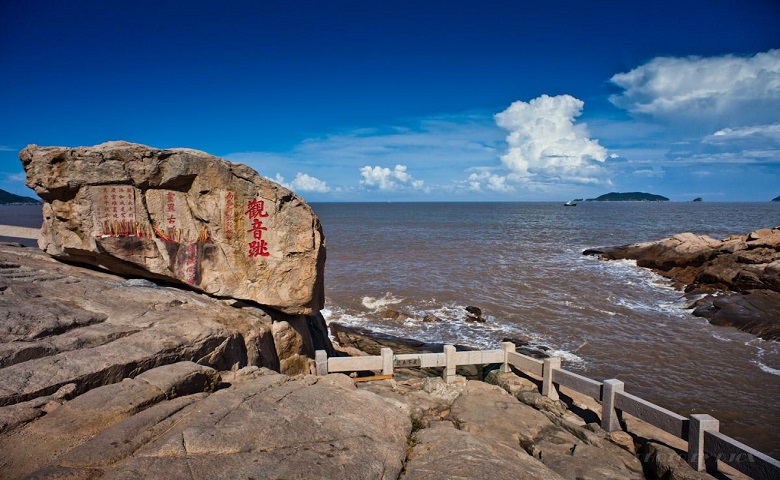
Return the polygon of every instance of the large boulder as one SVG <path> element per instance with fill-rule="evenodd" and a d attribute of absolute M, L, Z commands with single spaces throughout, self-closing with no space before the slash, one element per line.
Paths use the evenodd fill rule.
<path fill-rule="evenodd" d="M 44 201 L 44 222 L 39 241 L 40 248 L 58 259 L 98 266 L 116 273 L 142 276 L 179 283 L 215 296 L 250 300 L 290 314 L 311 314 L 322 309 L 324 301 L 323 275 L 325 256 L 325 244 L 320 222 L 307 204 L 292 192 L 261 176 L 247 166 L 232 163 L 200 151 L 188 149 L 161 149 L 125 142 L 110 142 L 90 147 L 73 148 L 29 146 L 19 153 L 27 175 L 27 183 Z"/>

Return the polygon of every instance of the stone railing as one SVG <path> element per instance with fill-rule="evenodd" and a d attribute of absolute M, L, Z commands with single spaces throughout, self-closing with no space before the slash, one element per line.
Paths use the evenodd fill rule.
<path fill-rule="evenodd" d="M 327 357 L 326 351 L 316 351 L 316 366 L 318 376 L 338 372 L 381 371 L 382 375 L 392 375 L 395 368 L 443 368 L 443 378 L 449 383 L 456 375 L 456 367 L 463 365 L 501 364 L 501 371 L 508 372 L 513 368 L 542 379 L 542 395 L 558 400 L 557 387 L 563 386 L 600 401 L 602 406 L 601 425 L 605 431 L 621 430 L 619 419 L 620 412 L 625 412 L 679 438 L 688 441 L 687 461 L 697 471 L 717 472 L 718 462 L 722 462 L 755 479 L 780 479 L 780 461 L 758 451 L 719 432 L 719 421 L 708 414 L 692 414 L 687 418 L 630 394 L 624 391 L 624 383 L 616 378 L 599 382 L 561 368 L 561 360 L 557 358 L 536 359 L 516 352 L 514 343 L 504 342 L 498 350 L 458 351 L 451 345 L 445 346 L 443 353 L 395 354 L 388 348 L 382 348 L 380 356 L 342 357 Z"/>

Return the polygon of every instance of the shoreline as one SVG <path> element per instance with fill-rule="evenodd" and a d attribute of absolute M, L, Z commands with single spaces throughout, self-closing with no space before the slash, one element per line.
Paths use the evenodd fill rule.
<path fill-rule="evenodd" d="M 733 327 L 766 340 L 780 341 L 780 227 L 762 229 L 743 235 L 734 235 L 722 240 L 717 240 L 705 235 L 699 236 L 689 233 L 682 233 L 661 240 L 620 246 L 586 249 L 581 254 L 595 256 L 605 260 L 634 259 L 639 267 L 646 268 L 672 281 L 675 288 L 684 292 L 687 300 L 686 308 L 693 308 L 693 315 L 707 319 L 712 325 Z"/>

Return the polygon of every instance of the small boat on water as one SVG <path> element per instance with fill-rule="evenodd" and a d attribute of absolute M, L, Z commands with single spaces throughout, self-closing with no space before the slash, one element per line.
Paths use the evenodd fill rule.
<path fill-rule="evenodd" d="M 578 204 L 574 201 L 569 201 L 565 203 L 564 206 L 575 206 Z"/>

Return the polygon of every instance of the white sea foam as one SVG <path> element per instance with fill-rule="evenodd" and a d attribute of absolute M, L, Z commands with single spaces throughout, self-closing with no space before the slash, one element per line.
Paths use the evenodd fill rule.
<path fill-rule="evenodd" d="M 382 297 L 378 298 L 367 296 L 362 298 L 362 305 L 370 310 L 377 310 L 388 306 L 397 304 L 401 303 L 404 299 L 395 297 L 392 293 L 388 292 Z"/>
<path fill-rule="evenodd" d="M 770 367 L 759 361 L 755 361 L 752 363 L 755 363 L 762 371 L 775 375 L 780 376 L 780 369 L 778 369 Z"/>
<path fill-rule="evenodd" d="M 556 349 L 551 352 L 551 356 L 558 357 L 562 359 L 563 361 L 572 363 L 583 364 L 585 363 L 582 357 L 579 356 L 574 353 L 564 350 Z"/>

